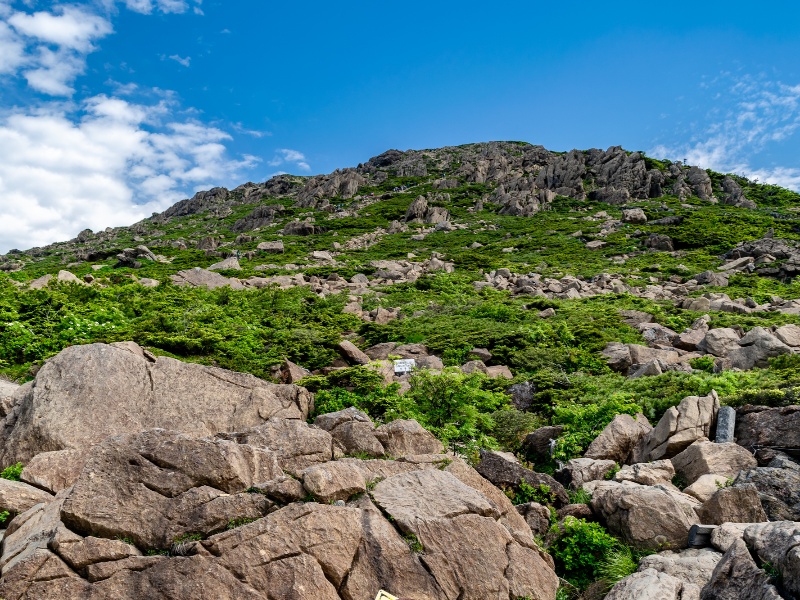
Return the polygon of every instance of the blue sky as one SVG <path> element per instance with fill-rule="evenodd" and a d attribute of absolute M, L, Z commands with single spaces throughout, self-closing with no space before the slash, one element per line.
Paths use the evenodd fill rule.
<path fill-rule="evenodd" d="M 356 164 L 390 148 L 424 148 L 492 140 L 522 140 L 559 150 L 617 145 L 800 189 L 800 9 L 795 2 L 610 3 L 586 2 L 326 2 L 282 3 L 264 1 L 166 0 L 78 0 L 70 3 L 0 0 L 0 252 L 69 239 L 82 229 L 129 224 L 203 188 L 263 180 L 276 173 L 316 174 Z"/>

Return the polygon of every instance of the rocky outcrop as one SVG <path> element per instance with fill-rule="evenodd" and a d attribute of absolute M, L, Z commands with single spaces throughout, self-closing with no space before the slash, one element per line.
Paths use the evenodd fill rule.
<path fill-rule="evenodd" d="M 557 506 L 569 504 L 569 499 L 565 489 L 560 483 L 547 474 L 535 472 L 522 466 L 514 455 L 506 452 L 480 450 L 481 459 L 477 467 L 479 473 L 498 487 L 516 490 L 523 481 L 532 487 L 546 486 L 547 492 L 543 495 L 551 495 L 553 503 Z"/>
<path fill-rule="evenodd" d="M 683 451 L 675 456 L 671 460 L 676 472 L 683 476 L 688 484 L 692 484 L 704 475 L 713 474 L 732 479 L 738 475 L 740 471 L 752 468 L 757 466 L 757 461 L 746 449 L 735 443 L 715 443 L 702 439 L 695 442 Z"/>
<path fill-rule="evenodd" d="M 744 541 L 738 539 L 727 551 L 714 570 L 710 582 L 702 589 L 701 600 L 781 600 L 781 596 L 771 582 L 769 577 L 755 563 Z"/>
<path fill-rule="evenodd" d="M 306 469 L 302 475 L 304 489 L 319 490 L 331 504 L 268 497 L 286 479 L 279 466 L 280 454 L 259 442 L 254 445 L 235 433 L 232 441 L 191 437 L 165 430 L 151 430 L 138 434 L 112 437 L 95 447 L 75 486 L 50 503 L 37 505 L 14 520 L 6 533 L 1 560 L 0 594 L 5 598 L 113 600 L 119 598 L 162 599 L 196 597 L 256 600 L 315 598 L 350 600 L 372 597 L 378 588 L 419 600 L 480 599 L 490 597 L 555 599 L 558 581 L 549 558 L 536 547 L 530 529 L 505 496 L 458 458 L 416 454 L 401 461 L 331 460 Z M 375 489 L 365 494 L 367 480 Z"/>
<path fill-rule="evenodd" d="M 110 345 L 96 344 L 68 347 L 42 367 L 32 385 L 26 386 L 15 407 L 3 423 L 3 441 L 0 462 L 10 464 L 20 461 L 26 464 L 34 455 L 44 452 L 70 449 L 85 450 L 109 436 L 159 427 L 172 429 L 199 436 L 235 431 L 258 425 L 273 417 L 303 420 L 307 418 L 313 399 L 308 392 L 296 386 L 270 384 L 250 375 L 178 361 L 167 357 L 156 357 L 130 341 Z"/>
<path fill-rule="evenodd" d="M 702 397 L 692 396 L 683 399 L 678 406 L 669 408 L 654 429 L 645 435 L 633 451 L 632 462 L 644 462 L 665 458 L 670 458 L 682 451 L 698 439 L 710 437 L 714 426 L 719 405 L 719 400 L 716 392 L 712 390 L 710 394 Z"/>
<path fill-rule="evenodd" d="M 800 450 L 800 406 L 791 406 L 779 408 L 771 408 L 760 406 L 746 406 L 737 410 L 737 416 L 735 428 L 735 436 L 739 444 L 749 449 L 754 450 L 765 447 L 780 449 L 791 449 Z"/>

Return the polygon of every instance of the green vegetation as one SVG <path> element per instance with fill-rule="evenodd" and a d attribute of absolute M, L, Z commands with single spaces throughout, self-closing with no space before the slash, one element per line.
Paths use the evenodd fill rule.
<path fill-rule="evenodd" d="M 4 526 L 11 516 L 10 512 L 6 510 L 7 511 L 4 511 L 0 512 L 0 527 Z"/>
<path fill-rule="evenodd" d="M 567 517 L 561 525 L 554 526 L 555 540 L 549 545 L 548 552 L 553 556 L 557 572 L 577 587 L 583 588 L 601 576 L 601 568 L 608 554 L 619 549 L 620 545 L 617 539 L 610 535 L 600 524 L 573 517 Z"/>
<path fill-rule="evenodd" d="M 409 533 L 403 536 L 404 541 L 407 543 L 412 552 L 419 554 L 424 552 L 424 547 L 415 534 Z"/>
<path fill-rule="evenodd" d="M 24 467 L 22 463 L 16 463 L 16 464 L 9 466 L 3 470 L 0 474 L 0 478 L 15 481 L 20 481 L 20 476 Z"/>

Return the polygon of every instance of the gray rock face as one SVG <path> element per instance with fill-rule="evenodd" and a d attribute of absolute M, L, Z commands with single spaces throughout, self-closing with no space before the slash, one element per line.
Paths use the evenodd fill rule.
<path fill-rule="evenodd" d="M 229 287 L 234 290 L 240 290 L 244 289 L 244 285 L 238 279 L 232 278 L 227 278 L 218 273 L 198 268 L 179 271 L 170 276 L 174 284 L 179 286 L 200 287 L 204 287 L 210 289 L 216 289 L 222 287 Z"/>
<path fill-rule="evenodd" d="M 400 457 L 419 454 L 441 454 L 444 449 L 440 441 L 423 427 L 415 420 L 411 419 L 407 420 L 398 419 L 375 428 L 375 436 L 383 446 L 387 455 L 393 457 Z"/>
<path fill-rule="evenodd" d="M 718 410 L 717 424 L 715 438 L 715 442 L 719 444 L 734 442 L 736 411 L 732 407 L 724 406 Z"/>
<path fill-rule="evenodd" d="M 651 568 L 637 572 L 617 582 L 605 597 L 608 600 L 682 600 L 689 597 L 684 595 L 685 584 L 680 580 L 668 574 L 660 572 Z"/>
<path fill-rule="evenodd" d="M 527 435 L 524 440 L 522 446 L 524 450 L 536 456 L 549 458 L 551 453 L 551 443 L 555 440 L 563 433 L 564 427 L 559 425 L 554 426 L 547 426 L 539 428 Z"/>
<path fill-rule="evenodd" d="M 615 474 L 613 479 L 620 482 L 627 481 L 649 486 L 660 485 L 672 487 L 671 481 L 675 473 L 675 470 L 670 460 L 660 460 L 647 463 L 640 463 L 624 466 Z"/>
<path fill-rule="evenodd" d="M 770 520 L 776 521 L 783 520 L 800 521 L 800 470 L 789 468 L 765 467 L 757 467 L 740 473 L 736 479 L 734 485 L 752 484 L 756 488 L 761 504 Z"/>
<path fill-rule="evenodd" d="M 48 493 L 22 482 L 0 479 L 0 513 L 6 511 L 14 515 L 23 513 L 39 503 L 46 503 L 53 500 L 53 496 Z"/>
<path fill-rule="evenodd" d="M 757 407 L 747 406 L 738 410 L 735 432 L 738 443 L 746 448 L 754 450 L 761 447 L 791 449 L 800 449 L 800 406 L 793 406 L 778 408 Z"/>
<path fill-rule="evenodd" d="M 728 355 L 731 367 L 745 370 L 749 370 L 755 367 L 768 367 L 769 359 L 782 355 L 792 353 L 791 348 L 782 342 L 769 331 L 761 327 L 755 327 L 739 340 L 740 348 L 731 350 Z"/>
<path fill-rule="evenodd" d="M 758 556 L 763 562 L 768 563 L 781 574 L 781 582 L 786 591 L 796 596 L 800 594 L 800 525 L 796 522 L 784 521 L 751 526 L 744 531 L 744 541 Z"/>
<path fill-rule="evenodd" d="M 13 408 L 14 402 L 13 398 L 20 386 L 12 382 L 7 381 L 3 379 L 0 379 L 0 418 L 5 417 L 11 410 Z"/>
<path fill-rule="evenodd" d="M 691 396 L 683 399 L 677 407 L 669 408 L 659 422 L 639 443 L 633 451 L 632 462 L 644 462 L 665 458 L 671 458 L 686 448 L 698 439 L 709 436 L 715 424 L 717 412 L 719 408 L 719 398 L 714 390 L 705 397 Z"/>
<path fill-rule="evenodd" d="M 245 429 L 262 423 L 274 416 L 295 419 L 307 419 L 312 397 L 305 389 L 292 385 L 274 385 L 253 376 L 179 361 L 164 357 L 155 358 L 132 342 L 108 345 L 96 344 L 69 347 L 46 363 L 4 424 L 1 463 L 27 462 L 38 453 L 67 449 L 87 449 L 109 436 L 160 427 L 177 430 L 193 435 L 204 436 Z"/>
<path fill-rule="evenodd" d="M 701 589 L 709 582 L 716 566 L 722 557 L 722 553 L 709 549 L 689 549 L 678 552 L 666 551 L 644 557 L 640 562 L 637 572 L 641 572 L 651 569 L 678 579 L 683 585 L 680 596 L 681 600 L 698 599 Z"/>

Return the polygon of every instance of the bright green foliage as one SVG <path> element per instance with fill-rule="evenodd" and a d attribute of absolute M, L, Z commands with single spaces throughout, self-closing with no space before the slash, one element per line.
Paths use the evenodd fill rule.
<path fill-rule="evenodd" d="M 226 529 L 229 530 L 237 528 L 250 523 L 255 522 L 259 518 L 253 518 L 241 517 L 243 518 L 234 519 L 228 522 Z"/>
<path fill-rule="evenodd" d="M 480 373 L 465 374 L 454 368 L 447 368 L 439 375 L 423 370 L 413 376 L 410 382 L 411 388 L 404 396 L 413 404 L 413 415 L 418 421 L 446 444 L 468 447 L 477 446 L 485 448 L 497 446 L 490 434 L 494 426 L 491 414 L 497 410 L 506 407 L 509 402 L 508 396 L 501 393 L 484 390 L 482 386 L 487 377 Z"/>
<path fill-rule="evenodd" d="M 606 399 L 589 404 L 567 403 L 554 408 L 554 422 L 565 426 L 564 434 L 559 439 L 554 450 L 554 458 L 564 461 L 582 454 L 585 449 L 610 421 L 618 414 L 624 413 L 634 415 L 641 410 L 640 406 L 634 402 L 630 397 L 621 393 L 615 393 Z"/>
<path fill-rule="evenodd" d="M 11 515 L 11 514 L 8 510 L 0 512 L 0 528 L 4 525 Z"/>
<path fill-rule="evenodd" d="M 509 408 L 493 412 L 491 416 L 494 425 L 491 431 L 491 435 L 502 447 L 511 448 L 518 448 L 527 434 L 545 424 L 544 419 L 540 416 L 533 413 L 522 412 L 514 408 Z"/>
<path fill-rule="evenodd" d="M 17 463 L 4 469 L 0 474 L 0 478 L 15 481 L 20 481 L 20 476 L 24 467 L 22 463 Z"/>
<path fill-rule="evenodd" d="M 404 541 L 407 543 L 412 552 L 420 554 L 424 551 L 424 547 L 415 534 L 409 533 L 403 536 Z"/>
<path fill-rule="evenodd" d="M 541 484 L 534 486 L 523 480 L 518 485 L 515 490 L 507 490 L 507 494 L 515 505 L 524 504 L 531 502 L 536 502 L 543 505 L 552 504 L 555 500 L 555 494 L 547 484 Z"/>
<path fill-rule="evenodd" d="M 620 545 L 619 547 L 609 550 L 597 568 L 597 574 L 609 584 L 609 587 L 613 586 L 616 582 L 634 573 L 638 567 L 640 556 L 634 554 L 634 552 L 629 546 Z"/>
<path fill-rule="evenodd" d="M 600 524 L 573 517 L 567 517 L 561 526 L 554 526 L 557 531 L 557 536 L 548 549 L 555 562 L 557 573 L 577 586 L 582 588 L 598 578 L 600 567 L 609 552 L 619 547 L 619 542 L 604 529 Z"/>
<path fill-rule="evenodd" d="M 567 492 L 570 499 L 570 503 L 575 504 L 590 504 L 592 496 L 590 493 L 583 488 L 581 488 L 576 491 L 568 490 Z"/>

